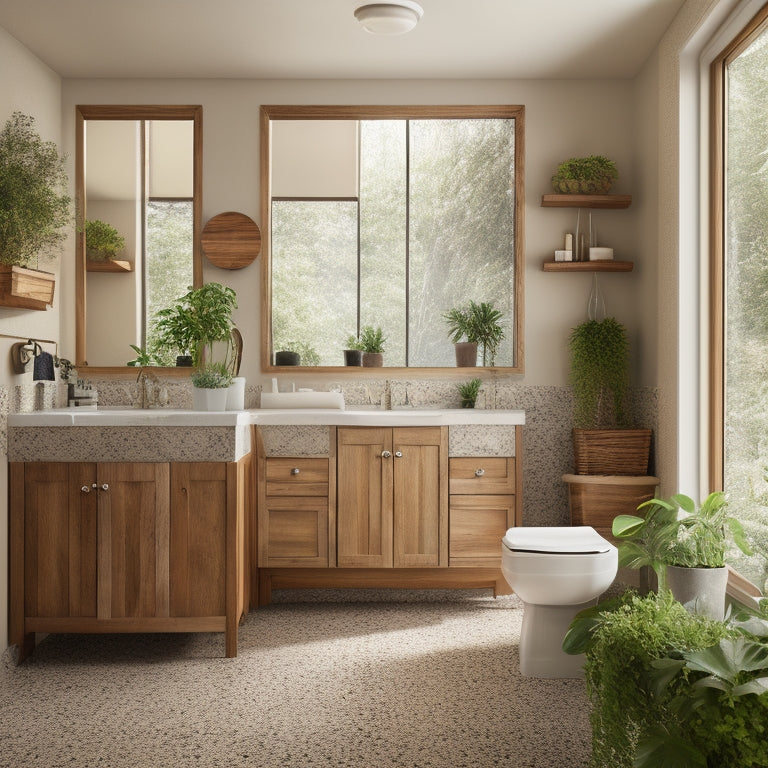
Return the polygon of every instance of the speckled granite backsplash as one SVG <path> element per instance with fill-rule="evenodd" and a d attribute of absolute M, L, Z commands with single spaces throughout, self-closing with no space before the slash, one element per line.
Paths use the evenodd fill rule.
<path fill-rule="evenodd" d="M 567 490 L 560 476 L 573 470 L 572 427 L 572 397 L 569 387 L 527 386 L 523 384 L 490 381 L 483 383 L 477 407 L 492 409 L 523 409 L 526 415 L 526 424 L 523 430 L 523 447 L 524 521 L 526 525 L 563 525 L 569 523 Z M 321 388 L 344 392 L 346 404 L 380 407 L 385 404 L 393 408 L 431 408 L 460 406 L 454 378 L 441 380 L 395 380 L 379 379 L 325 383 Z M 37 382 L 26 385 L 0 388 L 0 442 L 4 458 L 7 454 L 7 416 L 9 412 L 23 412 L 63 405 L 67 394 L 63 385 L 51 382 Z M 123 405 L 132 403 L 135 397 L 135 382 L 131 380 L 93 380 L 101 405 Z M 646 388 L 635 391 L 636 421 L 657 431 L 657 394 L 655 389 Z M 189 382 L 170 379 L 167 384 L 172 407 L 191 408 L 191 387 Z M 253 385 L 246 388 L 245 407 L 258 408 L 261 386 Z"/>

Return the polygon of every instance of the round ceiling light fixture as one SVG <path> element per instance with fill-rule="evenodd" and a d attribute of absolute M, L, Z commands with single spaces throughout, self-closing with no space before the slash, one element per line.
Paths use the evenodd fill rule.
<path fill-rule="evenodd" d="M 353 13 L 365 30 L 373 34 L 394 35 L 407 33 L 414 28 L 423 15 L 423 9 L 418 3 L 411 0 L 397 0 L 396 2 L 378 3 L 367 4 L 359 7 Z"/>

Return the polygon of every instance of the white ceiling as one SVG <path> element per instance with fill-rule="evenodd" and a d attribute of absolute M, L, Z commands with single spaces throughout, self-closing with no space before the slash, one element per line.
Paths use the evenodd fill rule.
<path fill-rule="evenodd" d="M 425 14 L 416 29 L 406 35 L 377 37 L 363 31 L 352 14 L 365 0 L 0 0 L 0 24 L 62 77 L 361 78 L 633 78 L 655 46 L 685 0 L 420 0 Z"/>

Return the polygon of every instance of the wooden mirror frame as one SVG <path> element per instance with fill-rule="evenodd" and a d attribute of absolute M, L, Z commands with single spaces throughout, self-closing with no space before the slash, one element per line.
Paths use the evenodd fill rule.
<path fill-rule="evenodd" d="M 519 374 L 524 372 L 524 263 L 524 106 L 518 105 L 384 106 L 282 105 L 262 105 L 260 117 L 261 209 L 262 236 L 261 347 L 261 369 L 263 373 L 280 372 L 302 373 L 365 374 L 381 376 L 393 373 L 409 373 L 458 374 L 465 376 L 473 370 L 487 370 Z M 495 119 L 515 119 L 515 177 L 514 310 L 513 318 L 515 366 L 466 368 L 445 367 L 394 367 L 372 368 L 336 366 L 291 367 L 272 365 L 271 332 L 272 313 L 271 268 L 271 120 L 353 120 L 376 119 L 462 119 Z"/>
<path fill-rule="evenodd" d="M 198 105 L 76 105 L 76 151 L 75 188 L 78 223 L 85 222 L 86 216 L 85 120 L 189 120 L 193 122 L 193 288 L 202 286 L 202 257 L 200 239 L 202 228 L 202 157 L 203 153 L 202 106 Z M 86 368 L 91 375 L 101 373 L 131 373 L 137 369 L 128 366 L 102 367 L 88 365 L 86 354 L 86 271 L 85 236 L 82 226 L 78 226 L 76 237 L 75 287 L 76 309 L 75 327 L 76 341 L 76 368 Z M 162 368 L 156 369 L 165 373 L 175 372 L 188 377 L 190 369 Z"/>

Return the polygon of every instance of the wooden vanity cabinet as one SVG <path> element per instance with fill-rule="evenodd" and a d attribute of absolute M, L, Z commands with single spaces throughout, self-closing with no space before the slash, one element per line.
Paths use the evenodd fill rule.
<path fill-rule="evenodd" d="M 124 632 L 225 631 L 227 656 L 237 655 L 237 624 L 247 605 L 245 508 L 247 499 L 249 456 L 237 463 L 85 463 L 39 462 L 10 463 L 11 566 L 10 641 L 22 645 L 22 656 L 33 649 L 35 632 Z"/>
<path fill-rule="evenodd" d="M 451 567 L 501 567 L 501 540 L 509 528 L 517 524 L 516 474 L 517 470 L 516 460 L 512 457 L 457 457 L 450 459 L 449 466 L 450 477 L 449 528 L 449 563 Z"/>
<path fill-rule="evenodd" d="M 446 427 L 398 427 L 392 428 L 350 427 L 338 429 L 337 565 L 341 568 L 410 568 L 438 567 L 447 565 L 447 474 L 448 436 Z"/>

